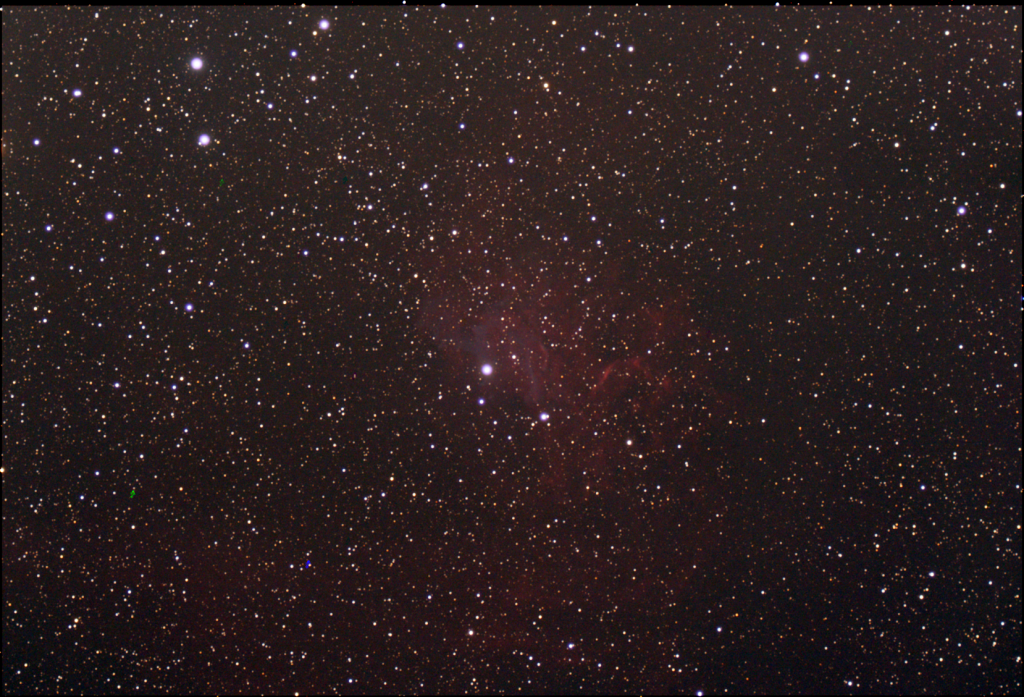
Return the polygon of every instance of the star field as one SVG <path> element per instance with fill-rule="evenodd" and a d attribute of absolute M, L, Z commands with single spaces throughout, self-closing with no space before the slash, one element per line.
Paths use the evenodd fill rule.
<path fill-rule="evenodd" d="M 496 693 L 829 694 L 1021 692 L 1021 7 L 691 8 L 7 8 L 3 15 L 3 694 L 112 693 Z"/>

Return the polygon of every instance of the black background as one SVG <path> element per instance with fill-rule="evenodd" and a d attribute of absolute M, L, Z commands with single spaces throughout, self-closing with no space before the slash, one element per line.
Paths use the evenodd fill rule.
<path fill-rule="evenodd" d="M 4 693 L 522 692 L 527 693 L 1019 693 L 1021 688 L 1021 329 L 1017 295 L 1021 274 L 1021 8 L 673 9 L 7 9 L 3 13 L 3 684 Z"/>

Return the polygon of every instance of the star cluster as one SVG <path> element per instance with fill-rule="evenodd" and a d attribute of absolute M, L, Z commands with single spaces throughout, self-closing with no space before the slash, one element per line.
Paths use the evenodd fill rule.
<path fill-rule="evenodd" d="M 8 8 L 3 13 L 3 693 L 175 693 L 1019 693 L 1021 689 L 1021 153 L 1020 7 L 862 8 Z"/>

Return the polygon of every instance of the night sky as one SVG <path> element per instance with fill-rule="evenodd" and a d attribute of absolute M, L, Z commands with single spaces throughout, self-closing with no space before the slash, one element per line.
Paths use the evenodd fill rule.
<path fill-rule="evenodd" d="M 659 693 L 1019 693 L 1021 689 L 1021 7 L 919 8 L 594 9 L 19 9 L 3 9 L 3 693 Z"/>

